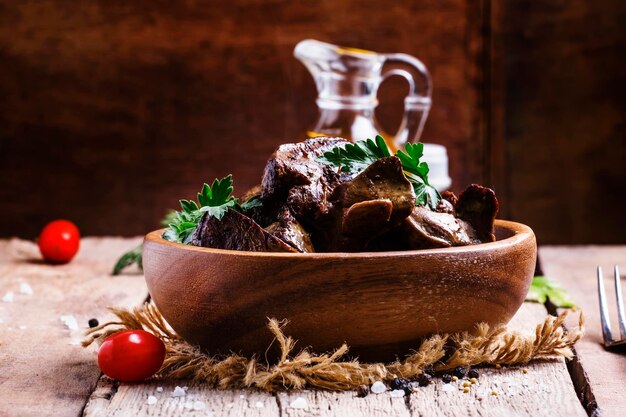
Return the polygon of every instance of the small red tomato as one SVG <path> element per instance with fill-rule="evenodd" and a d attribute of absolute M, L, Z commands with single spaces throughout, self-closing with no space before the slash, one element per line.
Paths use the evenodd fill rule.
<path fill-rule="evenodd" d="M 70 261 L 78 251 L 80 242 L 80 232 L 74 223 L 66 220 L 55 220 L 46 225 L 39 236 L 38 243 L 39 248 L 44 260 L 53 263 L 65 263 Z"/>
<path fill-rule="evenodd" d="M 113 379 L 128 382 L 141 381 L 153 375 L 160 369 L 165 357 L 165 347 L 162 341 L 151 333 L 141 330 L 130 330 L 117 333 L 107 338 L 100 347 L 98 353 L 98 364 L 103 373 Z"/>

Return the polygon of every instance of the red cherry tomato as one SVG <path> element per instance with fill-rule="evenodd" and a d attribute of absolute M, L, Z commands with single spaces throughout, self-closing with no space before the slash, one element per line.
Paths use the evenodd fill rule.
<path fill-rule="evenodd" d="M 46 225 L 39 236 L 38 243 L 39 248 L 44 260 L 54 263 L 65 263 L 70 261 L 78 251 L 80 242 L 80 232 L 74 223 L 66 220 L 55 220 Z"/>
<path fill-rule="evenodd" d="M 151 333 L 141 330 L 130 330 L 117 333 L 107 338 L 102 344 L 98 352 L 98 364 L 103 373 L 113 379 L 128 382 L 141 381 L 153 375 L 160 369 L 165 357 L 165 347 L 162 341 Z"/>

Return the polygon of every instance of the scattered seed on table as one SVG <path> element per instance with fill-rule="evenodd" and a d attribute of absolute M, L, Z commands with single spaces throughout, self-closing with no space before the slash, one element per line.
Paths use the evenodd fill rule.
<path fill-rule="evenodd" d="M 464 393 L 468 393 L 470 392 L 470 388 L 468 387 L 464 387 L 463 390 Z"/>
<path fill-rule="evenodd" d="M 99 325 L 99 321 L 95 318 L 93 318 L 88 321 L 88 324 L 90 328 L 94 328 L 98 326 Z"/>
<path fill-rule="evenodd" d="M 451 378 L 452 381 L 456 382 L 458 379 L 458 377 L 453 375 Z"/>
<path fill-rule="evenodd" d="M 453 371 L 453 375 L 457 376 L 458 378 L 462 378 L 466 376 L 467 372 L 467 368 L 461 366 L 457 366 Z"/>
<path fill-rule="evenodd" d="M 419 392 L 418 391 L 419 387 L 419 383 L 416 381 L 410 381 L 405 387 L 405 392 L 407 396 L 413 393 Z"/>
<path fill-rule="evenodd" d="M 408 379 L 402 378 L 393 378 L 390 383 L 390 387 L 393 391 L 394 390 L 404 389 L 409 383 Z"/>
<path fill-rule="evenodd" d="M 449 384 L 452 380 L 452 376 L 449 374 L 446 373 L 442 375 L 442 381 L 447 384 L 448 382 Z"/>
<path fill-rule="evenodd" d="M 429 385 L 431 381 L 432 377 L 429 375 L 425 373 L 423 373 L 418 376 L 417 381 L 419 384 L 419 386 L 424 387 Z"/>
<path fill-rule="evenodd" d="M 475 384 L 479 381 L 475 378 L 471 378 L 470 381 L 471 384 Z"/>
<path fill-rule="evenodd" d="M 528 372 L 528 369 L 524 368 L 523 370 L 522 368 L 522 372 L 525 374 L 529 373 Z"/>
<path fill-rule="evenodd" d="M 500 369 L 503 367 L 499 364 L 496 364 L 495 367 L 495 369 Z"/>
<path fill-rule="evenodd" d="M 462 385 L 464 387 L 468 387 L 472 384 L 468 381 L 464 381 Z"/>
<path fill-rule="evenodd" d="M 470 378 L 476 378 L 476 380 L 480 376 L 478 371 L 474 369 L 470 369 L 467 375 Z"/>
<path fill-rule="evenodd" d="M 491 395 L 495 395 L 494 396 L 498 395 L 498 392 L 496 390 L 492 390 L 491 393 Z"/>

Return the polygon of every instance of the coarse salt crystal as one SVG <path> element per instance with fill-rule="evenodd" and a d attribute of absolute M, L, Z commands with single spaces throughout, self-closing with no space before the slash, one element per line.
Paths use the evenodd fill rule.
<path fill-rule="evenodd" d="M 290 407 L 292 408 L 299 409 L 303 409 L 307 408 L 308 404 L 305 398 L 301 397 L 298 397 L 290 403 Z"/>
<path fill-rule="evenodd" d="M 24 282 L 23 281 L 20 285 L 20 293 L 27 295 L 33 295 L 33 291 L 32 287 L 28 284 Z"/>
<path fill-rule="evenodd" d="M 200 401 L 195 401 L 193 404 L 193 410 L 197 411 L 204 410 L 206 407 L 204 402 Z"/>
<path fill-rule="evenodd" d="M 184 389 L 178 386 L 176 386 L 171 395 L 173 397 L 180 397 L 185 396 L 186 393 Z"/>
<path fill-rule="evenodd" d="M 72 315 L 63 315 L 59 317 L 61 318 L 60 319 L 70 331 L 75 331 L 79 330 L 78 324 L 76 318 Z"/>
<path fill-rule="evenodd" d="M 5 302 L 9 303 L 14 301 L 14 293 L 11 291 L 7 291 L 9 292 L 6 292 L 2 299 L 3 302 Z"/>
<path fill-rule="evenodd" d="M 239 396 L 240 399 L 244 399 L 245 397 L 245 395 L 241 394 Z"/>
<path fill-rule="evenodd" d="M 387 391 L 387 387 L 385 385 L 382 381 L 377 381 L 373 383 L 370 389 L 371 389 L 371 392 L 377 394 L 382 393 Z"/>
<path fill-rule="evenodd" d="M 159 393 L 163 392 L 163 387 L 157 387 L 156 390 L 156 392 L 160 392 Z"/>
<path fill-rule="evenodd" d="M 260 401 L 258 401 L 255 403 L 255 407 L 258 408 L 262 408 L 264 407 L 264 403 Z"/>
<path fill-rule="evenodd" d="M 440 389 L 444 392 L 452 392 L 456 391 L 455 387 L 451 384 L 444 384 L 442 388 Z"/>
<path fill-rule="evenodd" d="M 155 396 L 151 395 L 149 395 L 147 401 L 148 405 L 153 405 L 157 403 L 157 398 Z"/>
<path fill-rule="evenodd" d="M 390 392 L 390 396 L 393 397 L 404 397 L 405 393 L 404 390 L 394 390 Z"/>

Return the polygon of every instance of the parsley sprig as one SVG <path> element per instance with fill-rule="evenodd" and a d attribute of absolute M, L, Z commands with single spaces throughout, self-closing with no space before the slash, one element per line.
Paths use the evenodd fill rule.
<path fill-rule="evenodd" d="M 241 203 L 232 195 L 233 189 L 232 175 L 220 179 L 215 179 L 211 185 L 205 183 L 197 196 L 197 201 L 180 199 L 181 211 L 169 211 L 161 223 L 167 227 L 162 236 L 165 240 L 188 244 L 197 225 L 204 214 L 221 219 L 229 209 L 243 212 L 262 206 L 262 202 L 259 197 L 255 196 Z M 135 263 L 142 269 L 142 246 L 140 245 L 121 256 L 114 267 L 112 274 L 116 275 L 121 273 L 123 269 Z"/>
<path fill-rule="evenodd" d="M 181 209 L 183 210 L 173 213 L 167 228 L 163 234 L 163 238 L 170 241 L 182 243 L 189 243 L 194 230 L 202 217 L 205 213 L 220 220 L 228 210 L 238 208 L 238 200 L 232 195 L 233 189 L 233 185 L 232 176 L 230 175 L 219 180 L 215 179 L 210 187 L 206 182 L 203 186 L 201 190 L 197 195 L 198 202 L 191 200 L 180 200 Z"/>
<path fill-rule="evenodd" d="M 326 152 L 317 160 L 322 163 L 338 167 L 343 172 L 357 174 L 364 170 L 368 166 L 380 158 L 391 156 L 389 149 L 382 137 L 378 134 L 374 140 L 370 139 L 344 145 L 340 145 Z M 427 163 L 422 160 L 424 145 L 420 143 L 406 144 L 405 151 L 399 150 L 395 155 L 400 159 L 406 177 L 411 183 L 416 193 L 416 205 L 427 206 L 435 209 L 441 197 L 438 191 L 428 183 L 429 168 Z"/>
<path fill-rule="evenodd" d="M 424 144 L 419 142 L 414 144 L 407 143 L 405 147 L 405 151 L 400 150 L 395 154 L 401 161 L 405 175 L 412 184 L 416 195 L 416 204 L 421 205 L 427 205 L 435 209 L 441 197 L 438 191 L 428 183 L 428 179 L 429 167 L 427 163 L 419 160 L 423 157 Z"/>
<path fill-rule="evenodd" d="M 549 299 L 550 302 L 558 307 L 569 308 L 574 307 L 575 305 L 571 297 L 564 288 L 554 281 L 544 276 L 535 276 L 532 281 L 526 300 L 527 301 L 532 301 L 544 304 Z"/>

